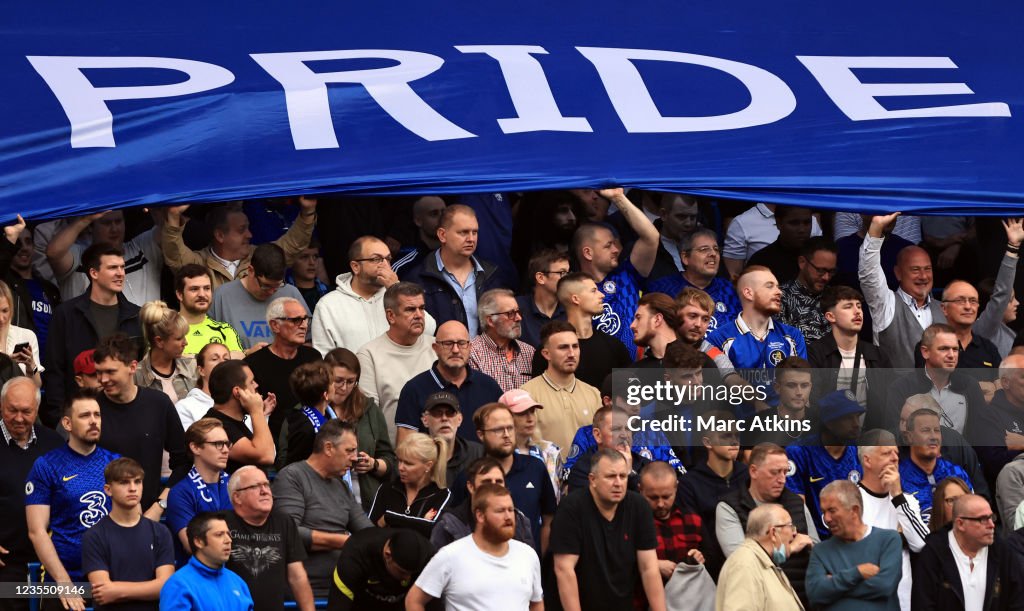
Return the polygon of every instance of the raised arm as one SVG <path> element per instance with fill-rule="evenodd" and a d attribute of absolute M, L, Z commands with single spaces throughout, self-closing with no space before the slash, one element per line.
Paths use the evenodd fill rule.
<path fill-rule="evenodd" d="M 61 279 L 72 271 L 73 261 L 73 256 L 70 250 L 81 234 L 94 221 L 105 215 L 108 211 L 78 217 L 59 231 L 49 243 L 46 249 L 46 255 L 56 279 Z"/>
<path fill-rule="evenodd" d="M 625 196 L 623 189 L 618 188 L 600 190 L 598 194 L 609 200 L 616 205 L 629 225 L 638 236 L 638 240 L 633 247 L 630 257 L 632 265 L 642 277 L 646 278 L 652 270 L 660 243 L 660 234 L 647 216 Z"/>
<path fill-rule="evenodd" d="M 888 215 L 873 217 L 860 250 L 859 263 L 859 278 L 863 294 L 873 321 L 874 330 L 879 333 L 890 325 L 895 313 L 895 295 L 888 288 L 882 264 L 880 251 L 884 240 L 883 229 L 888 225 L 895 222 L 900 213 L 899 212 Z"/>

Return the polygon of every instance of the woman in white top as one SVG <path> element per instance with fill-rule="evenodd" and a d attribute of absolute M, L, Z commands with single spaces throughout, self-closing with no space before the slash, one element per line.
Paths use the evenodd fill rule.
<path fill-rule="evenodd" d="M 38 340 L 34 332 L 28 329 L 11 325 L 13 310 L 13 295 L 8 285 L 0 280 L 0 347 L 4 353 L 9 355 L 13 361 L 19 364 L 21 371 L 26 375 L 33 377 L 37 384 L 41 384 L 40 374 L 43 369 L 38 363 L 35 355 L 39 354 Z"/>
<path fill-rule="evenodd" d="M 198 373 L 197 386 L 191 389 L 185 397 L 176 402 L 175 406 L 184 430 L 188 429 L 191 424 L 205 416 L 209 409 L 213 407 L 214 401 L 209 394 L 208 381 L 211 373 L 217 364 L 230 359 L 230 352 L 224 344 L 210 343 L 203 347 L 197 354 L 195 359 Z"/>

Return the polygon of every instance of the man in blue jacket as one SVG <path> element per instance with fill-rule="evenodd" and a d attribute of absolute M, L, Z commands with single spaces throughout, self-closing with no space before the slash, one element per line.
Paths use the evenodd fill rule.
<path fill-rule="evenodd" d="M 231 554 L 231 535 L 223 513 L 216 512 L 206 512 L 198 515 L 189 522 L 186 530 L 189 542 L 194 553 L 187 565 L 178 571 L 167 580 L 160 592 L 160 611 L 253 611 L 254 603 L 246 583 L 235 573 L 224 566 Z"/>

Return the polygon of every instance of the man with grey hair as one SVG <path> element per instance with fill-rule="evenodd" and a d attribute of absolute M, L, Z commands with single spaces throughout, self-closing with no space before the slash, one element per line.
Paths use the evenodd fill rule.
<path fill-rule="evenodd" d="M 751 510 L 746 525 L 744 541 L 726 561 L 719 576 L 715 604 L 716 611 L 802 611 L 804 607 L 785 573 L 780 567 L 791 553 L 790 547 L 798 532 L 784 506 L 773 503 L 764 503 Z"/>
<path fill-rule="evenodd" d="M 27 533 L 24 493 L 26 478 L 37 458 L 64 445 L 61 437 L 53 430 L 36 423 L 40 402 L 40 390 L 31 378 L 20 376 L 7 381 L 0 390 L 0 410 L 2 414 L 0 425 L 3 441 L 0 445 L 0 462 L 4 467 L 0 472 L 0 514 L 6 517 L 0 525 L 0 582 L 25 582 L 27 578 L 27 563 L 37 561 L 36 555 Z M 28 611 L 28 600 L 4 600 L 3 608 L 21 611 Z"/>
<path fill-rule="evenodd" d="M 468 366 L 492 377 L 505 392 L 518 388 L 531 379 L 531 366 L 535 351 L 534 347 L 519 340 L 522 333 L 522 316 L 513 291 L 502 288 L 490 290 L 481 295 L 477 309 L 480 325 L 480 334 L 471 340 Z"/>
<path fill-rule="evenodd" d="M 423 288 L 417 284 L 403 281 L 392 285 L 384 292 L 383 303 L 388 324 L 387 331 L 364 345 L 357 353 L 361 369 L 359 384 L 362 391 L 377 402 L 384 414 L 392 443 L 396 440 L 395 418 L 399 397 L 406 382 L 416 375 L 429 369 L 435 360 L 434 337 L 426 332 L 426 312 Z"/>
<path fill-rule="evenodd" d="M 299 402 L 289 383 L 289 379 L 293 371 L 304 364 L 320 360 L 321 356 L 317 350 L 305 345 L 310 317 L 302 300 L 294 297 L 280 297 L 272 301 L 266 309 L 266 320 L 274 339 L 271 344 L 250 354 L 245 358 L 265 399 L 273 396 L 280 407 L 272 412 L 269 420 L 271 432 L 276 443 L 281 439 L 281 430 L 288 413 Z M 285 457 L 282 446 L 278 443 L 278 457 Z"/>
<path fill-rule="evenodd" d="M 873 527 L 863 522 L 861 495 L 856 484 L 846 480 L 836 480 L 823 489 L 820 498 L 824 521 L 832 533 L 832 537 L 817 545 L 812 551 L 806 578 L 807 595 L 812 605 L 823 609 L 840 610 L 882 609 L 894 611 L 901 608 L 896 595 L 902 572 L 901 538 L 895 530 Z"/>
<path fill-rule="evenodd" d="M 234 472 L 227 485 L 233 509 L 226 518 L 232 539 L 231 557 L 226 566 L 240 576 L 248 585 L 255 604 L 253 611 L 278 611 L 283 608 L 288 588 L 301 611 L 314 611 L 314 599 L 303 562 L 307 557 L 296 524 L 287 514 L 275 508 L 269 480 L 263 470 L 248 464 Z"/>
<path fill-rule="evenodd" d="M 863 434 L 858 446 L 858 455 L 863 471 L 859 485 L 861 496 L 863 522 L 871 527 L 897 530 L 903 534 L 902 575 L 898 590 L 901 610 L 909 611 L 912 582 L 910 552 L 918 553 L 922 549 L 929 530 L 921 514 L 920 507 L 915 496 L 902 493 L 899 469 L 899 452 L 894 435 L 887 431 L 876 429 Z"/>
<path fill-rule="evenodd" d="M 1024 355 L 1009 355 L 999 366 L 999 381 L 1002 388 L 996 392 L 987 409 L 979 412 L 971 426 L 971 442 L 976 448 L 983 465 L 986 479 L 995 483 L 1002 469 L 1024 451 Z"/>

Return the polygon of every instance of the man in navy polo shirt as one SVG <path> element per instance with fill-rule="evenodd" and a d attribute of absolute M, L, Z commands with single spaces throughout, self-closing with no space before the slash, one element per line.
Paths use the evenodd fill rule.
<path fill-rule="evenodd" d="M 412 432 L 425 432 L 421 416 L 428 396 L 440 391 L 449 391 L 457 397 L 464 419 L 457 434 L 465 439 L 476 440 L 471 417 L 476 409 L 487 403 L 496 402 L 503 392 L 495 380 L 487 375 L 469 368 L 467 364 L 470 352 L 469 331 L 460 321 L 449 321 L 438 326 L 433 348 L 438 358 L 430 369 L 410 379 L 400 393 L 395 418 L 397 433 L 396 445 Z"/>
<path fill-rule="evenodd" d="M 497 460 L 505 474 L 505 485 L 511 493 L 515 508 L 529 518 L 535 548 L 542 557 L 546 550 L 557 502 L 554 489 L 544 462 L 534 456 L 515 453 L 515 428 L 512 413 L 504 404 L 490 403 L 476 410 L 472 418 L 477 435 L 484 447 L 485 455 Z M 452 492 L 452 503 L 462 502 L 466 494 L 466 475 L 463 471 L 449 487 Z"/>

